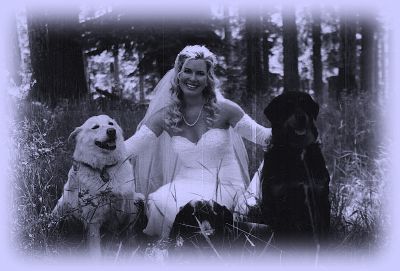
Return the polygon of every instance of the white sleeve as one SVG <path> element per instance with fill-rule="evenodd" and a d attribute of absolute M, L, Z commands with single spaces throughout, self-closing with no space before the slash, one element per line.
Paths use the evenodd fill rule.
<path fill-rule="evenodd" d="M 142 125 L 138 131 L 132 136 L 124 142 L 125 144 L 126 149 L 128 157 L 134 157 L 140 154 L 151 146 L 156 142 L 157 137 L 155 133 L 145 125 Z"/>
<path fill-rule="evenodd" d="M 246 114 L 244 114 L 242 118 L 238 121 L 233 129 L 236 133 L 237 133 L 242 137 L 256 144 L 257 144 L 261 145 L 265 147 L 270 139 L 272 134 L 271 129 L 272 128 L 267 128 L 260 125 L 255 122 L 251 117 Z"/>

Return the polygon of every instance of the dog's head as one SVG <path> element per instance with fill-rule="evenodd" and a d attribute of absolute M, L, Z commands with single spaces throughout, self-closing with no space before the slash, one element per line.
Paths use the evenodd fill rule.
<path fill-rule="evenodd" d="M 233 221 L 233 214 L 225 207 L 212 200 L 208 201 L 204 200 L 192 200 L 181 208 L 175 218 L 170 234 L 170 238 L 175 239 L 180 235 L 184 240 L 197 239 L 197 236 L 207 235 L 213 242 L 220 242 L 224 237 L 225 225 L 232 225 Z"/>
<path fill-rule="evenodd" d="M 122 130 L 115 120 L 106 115 L 101 115 L 97 116 L 93 116 L 80 126 L 75 129 L 69 136 L 69 140 L 75 139 L 76 144 L 73 157 L 76 160 L 84 162 L 96 168 L 101 168 L 107 165 L 114 164 L 123 159 L 125 150 Z"/>
<path fill-rule="evenodd" d="M 273 136 L 273 142 L 281 145 L 285 145 L 297 148 L 303 148 L 316 140 L 318 136 L 318 133 L 314 122 L 317 118 L 319 111 L 319 105 L 313 100 L 309 94 L 303 92 L 293 91 L 286 92 L 274 98 L 264 111 L 264 113 L 271 123 Z"/>

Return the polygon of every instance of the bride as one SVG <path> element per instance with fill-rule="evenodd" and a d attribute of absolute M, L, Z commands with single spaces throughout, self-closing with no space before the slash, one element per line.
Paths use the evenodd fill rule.
<path fill-rule="evenodd" d="M 233 211 L 240 202 L 249 197 L 249 193 L 246 189 L 249 183 L 247 154 L 241 136 L 264 147 L 271 134 L 271 130 L 257 124 L 235 103 L 223 97 L 216 87 L 217 81 L 214 73 L 216 58 L 205 46 L 186 46 L 176 57 L 174 68 L 167 73 L 154 89 L 154 95 L 147 112 L 134 135 L 125 141 L 129 156 L 135 156 L 135 178 L 139 191 L 147 195 L 147 208 L 148 224 L 144 232 L 149 235 L 154 235 L 163 238 L 168 237 L 174 220 L 181 207 L 193 200 L 213 200 Z"/>

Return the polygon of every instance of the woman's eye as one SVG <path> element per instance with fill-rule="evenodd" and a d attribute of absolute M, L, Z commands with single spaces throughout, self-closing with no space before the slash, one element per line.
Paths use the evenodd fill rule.
<path fill-rule="evenodd" d="M 110 125 L 113 125 L 113 123 L 111 122 L 107 123 Z"/>
<path fill-rule="evenodd" d="M 190 74 L 191 72 L 191 70 L 189 69 L 184 69 L 184 71 L 183 72 L 187 74 Z"/>
<path fill-rule="evenodd" d="M 93 129 L 98 129 L 99 127 L 99 125 L 96 125 L 91 128 Z"/>
<path fill-rule="evenodd" d="M 206 75 L 205 74 L 204 72 L 198 72 L 197 75 L 202 76 Z"/>

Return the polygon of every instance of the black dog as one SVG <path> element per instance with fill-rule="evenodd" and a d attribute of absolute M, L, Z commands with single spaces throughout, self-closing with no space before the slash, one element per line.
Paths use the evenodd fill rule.
<path fill-rule="evenodd" d="M 264 220 L 274 231 L 277 242 L 305 242 L 305 244 L 317 244 L 326 237 L 329 230 L 330 218 L 329 185 L 330 177 L 323 158 L 318 141 L 318 132 L 314 123 L 319 112 L 319 106 L 308 94 L 300 92 L 286 92 L 273 99 L 264 111 L 272 126 L 272 137 L 271 144 L 264 156 L 264 165 L 262 173 L 262 210 Z"/>
<path fill-rule="evenodd" d="M 187 248 L 191 247 L 202 248 L 210 248 L 211 245 L 220 248 L 226 240 L 226 242 L 228 241 L 233 223 L 233 215 L 226 207 L 221 205 L 214 201 L 207 201 L 202 200 L 198 201 L 191 201 L 181 208 L 175 218 L 169 237 L 175 243 L 176 247 L 182 247 Z"/>

